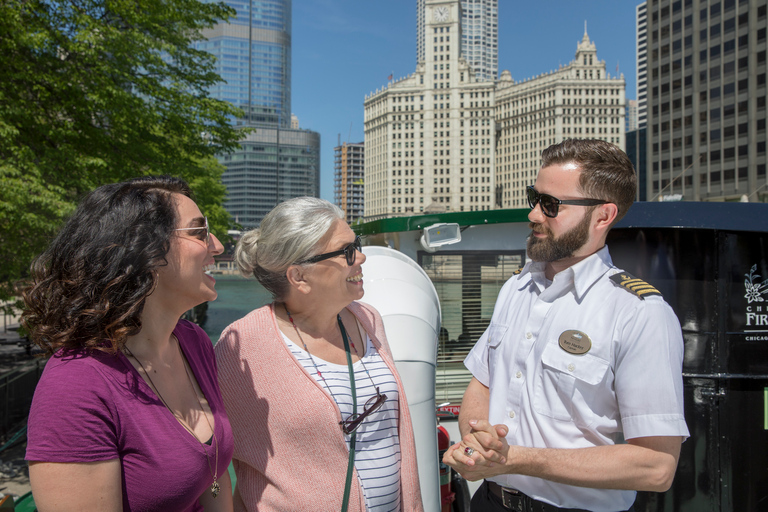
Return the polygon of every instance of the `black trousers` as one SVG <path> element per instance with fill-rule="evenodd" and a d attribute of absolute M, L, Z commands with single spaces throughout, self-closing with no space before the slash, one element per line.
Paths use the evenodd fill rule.
<path fill-rule="evenodd" d="M 490 490 L 488 481 L 484 481 L 472 497 L 471 502 L 471 512 L 577 512 L 590 512 L 583 509 L 562 508 L 539 501 L 521 493 L 515 497 L 509 497 L 508 502 L 509 506 L 505 506 L 500 497 L 499 497 Z M 631 507 L 627 512 L 634 512 L 634 507 Z"/>

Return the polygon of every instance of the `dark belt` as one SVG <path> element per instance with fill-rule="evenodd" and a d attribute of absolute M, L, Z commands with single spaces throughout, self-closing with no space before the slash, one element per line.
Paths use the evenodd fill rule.
<path fill-rule="evenodd" d="M 490 492 L 502 501 L 503 507 L 516 512 L 590 512 L 583 509 L 565 508 L 561 508 L 532 498 L 517 490 L 501 486 L 494 482 L 486 480 L 486 483 Z"/>

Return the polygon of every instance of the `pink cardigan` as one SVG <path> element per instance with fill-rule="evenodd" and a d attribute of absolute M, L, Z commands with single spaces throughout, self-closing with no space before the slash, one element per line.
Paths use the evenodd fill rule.
<path fill-rule="evenodd" d="M 273 308 L 271 304 L 254 311 L 226 328 L 215 348 L 220 386 L 226 410 L 233 429 L 235 446 L 233 461 L 237 479 L 234 497 L 235 511 L 285 512 L 310 510 L 335 512 L 341 510 L 349 453 L 340 425 L 341 414 L 330 394 L 315 381 L 292 355 L 280 335 Z M 392 370 L 399 389 L 400 407 L 399 433 L 401 453 L 401 512 L 423 511 L 416 460 L 415 446 L 410 416 L 402 384 L 396 371 L 380 315 L 369 305 L 353 302 L 348 307 L 371 338 L 388 367 Z M 364 496 L 355 472 L 348 512 L 365 512 Z"/>

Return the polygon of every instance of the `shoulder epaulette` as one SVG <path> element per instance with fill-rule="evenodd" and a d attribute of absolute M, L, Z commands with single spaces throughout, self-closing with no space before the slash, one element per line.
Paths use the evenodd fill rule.
<path fill-rule="evenodd" d="M 645 297 L 654 295 L 661 296 L 661 293 L 656 288 L 644 281 L 626 272 L 620 272 L 611 276 L 610 279 L 617 285 L 632 293 L 638 297 L 644 300 Z"/>
<path fill-rule="evenodd" d="M 518 275 L 522 272 L 523 268 L 524 267 L 521 267 L 516 270 L 512 272 L 512 275 Z"/>

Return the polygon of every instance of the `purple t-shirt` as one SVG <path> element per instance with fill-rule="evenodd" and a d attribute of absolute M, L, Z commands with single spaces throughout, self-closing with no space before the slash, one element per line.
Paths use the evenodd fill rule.
<path fill-rule="evenodd" d="M 216 458 L 214 443 L 203 446 L 175 418 L 122 353 L 115 355 L 93 352 L 64 356 L 55 355 L 48 361 L 35 392 L 28 421 L 26 460 L 53 462 L 90 462 L 120 459 L 122 470 L 123 507 L 125 511 L 202 511 L 197 499 L 213 484 L 209 465 L 213 468 Z M 233 437 L 217 383 L 217 371 L 212 343 L 204 331 L 193 323 L 181 320 L 177 325 L 174 332 L 202 391 L 209 403 L 215 419 L 214 429 L 218 445 L 218 477 L 226 473 L 233 453 Z M 178 377 L 189 385 L 186 374 Z"/>

